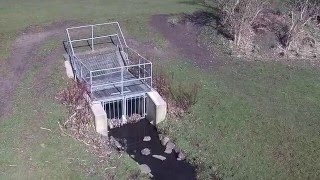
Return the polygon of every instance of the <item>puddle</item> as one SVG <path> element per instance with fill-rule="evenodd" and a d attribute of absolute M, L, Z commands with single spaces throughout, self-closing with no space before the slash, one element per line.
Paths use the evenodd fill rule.
<path fill-rule="evenodd" d="M 192 180 L 196 179 L 195 168 L 191 165 L 185 161 L 177 161 L 177 154 L 174 150 L 171 154 L 164 153 L 166 148 L 160 142 L 156 128 L 152 125 L 146 120 L 142 120 L 138 122 L 133 124 L 127 124 L 119 128 L 115 128 L 110 130 L 110 135 L 117 139 L 120 143 L 125 149 L 125 150 L 139 165 L 144 164 L 148 165 L 150 167 L 153 178 L 151 179 L 162 180 Z M 150 155 L 142 155 L 140 151 L 146 148 L 150 149 Z M 161 160 L 154 157 L 151 155 L 159 155 L 166 158 L 165 160 Z M 148 141 L 143 141 L 145 136 L 150 136 L 152 140 Z"/>

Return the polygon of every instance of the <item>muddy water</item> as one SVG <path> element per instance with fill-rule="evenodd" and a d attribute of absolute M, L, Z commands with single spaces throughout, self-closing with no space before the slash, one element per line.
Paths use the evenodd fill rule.
<path fill-rule="evenodd" d="M 161 145 L 156 128 L 152 125 L 146 120 L 141 120 L 140 122 L 132 124 L 128 124 L 123 126 L 119 128 L 112 129 L 110 133 L 113 137 L 117 139 L 125 149 L 126 152 L 139 164 L 145 164 L 149 166 L 154 179 L 159 180 L 191 180 L 196 179 L 195 168 L 189 164 L 185 161 L 177 161 L 177 155 L 174 151 L 170 154 L 164 153 L 165 147 Z M 141 154 L 141 150 L 145 148 L 149 148 L 151 150 L 150 154 L 146 156 Z M 166 157 L 166 159 L 162 161 L 151 156 L 153 155 L 160 155 Z M 151 136 L 151 141 L 146 142 L 142 141 L 145 136 Z"/>

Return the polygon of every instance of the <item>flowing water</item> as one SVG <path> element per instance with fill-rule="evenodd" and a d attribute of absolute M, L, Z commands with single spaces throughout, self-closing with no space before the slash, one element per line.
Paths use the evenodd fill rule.
<path fill-rule="evenodd" d="M 149 166 L 154 179 L 159 180 L 192 180 L 196 178 L 195 168 L 184 160 L 179 162 L 177 159 L 178 154 L 174 151 L 170 154 L 167 154 L 164 152 L 166 148 L 162 145 L 157 132 L 156 128 L 152 125 L 146 120 L 142 120 L 138 122 L 133 124 L 127 124 L 119 128 L 115 128 L 110 131 L 110 135 L 114 137 L 124 148 L 127 153 L 140 165 L 145 164 Z M 150 149 L 150 155 L 142 155 L 141 150 L 146 148 Z M 165 160 L 161 160 L 154 157 L 151 155 L 158 155 L 162 156 L 166 158 Z M 152 140 L 144 142 L 143 140 L 145 136 L 150 136 Z"/>

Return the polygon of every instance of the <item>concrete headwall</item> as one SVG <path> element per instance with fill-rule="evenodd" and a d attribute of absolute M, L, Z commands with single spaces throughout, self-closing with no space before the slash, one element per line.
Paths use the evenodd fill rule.
<path fill-rule="evenodd" d="M 153 90 L 153 91 L 147 93 L 146 104 L 147 112 L 147 116 L 146 118 L 154 125 L 155 125 L 165 120 L 167 112 L 167 104 L 159 94 L 157 91 Z"/>
<path fill-rule="evenodd" d="M 64 63 L 66 69 L 66 73 L 68 78 L 74 78 L 74 75 L 71 64 L 70 63 L 67 59 Z"/>
<path fill-rule="evenodd" d="M 94 101 L 96 102 L 92 102 L 91 107 L 93 114 L 94 114 L 95 122 L 96 131 L 100 134 L 104 136 L 108 136 L 108 121 L 106 113 L 102 106 L 100 102 Z"/>
<path fill-rule="evenodd" d="M 150 122 L 151 124 L 155 125 L 165 120 L 167 112 L 167 104 L 159 94 L 157 91 L 153 90 L 152 91 L 147 93 L 146 104 L 147 111 L 147 115 L 146 117 Z M 91 101 L 90 97 L 86 94 L 85 96 L 84 94 L 85 99 L 89 102 L 93 113 L 94 114 L 96 131 L 100 134 L 104 136 L 108 136 L 108 122 L 107 115 L 101 104 L 101 103 L 96 101 L 92 102 Z M 69 78 L 74 78 L 74 74 L 70 63 L 66 58 L 66 60 L 64 64 L 66 69 L 66 73 Z"/>

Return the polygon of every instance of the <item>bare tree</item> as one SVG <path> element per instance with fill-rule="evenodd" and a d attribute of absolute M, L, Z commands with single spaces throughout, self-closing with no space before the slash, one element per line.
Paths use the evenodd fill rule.
<path fill-rule="evenodd" d="M 250 31 L 252 31 L 252 24 L 261 13 L 266 6 L 269 1 L 267 0 L 262 1 L 260 0 L 218 0 L 218 7 L 222 12 L 222 24 L 227 27 L 228 27 L 231 32 L 233 36 L 235 46 L 238 47 L 242 44 L 245 43 L 246 39 L 245 40 L 244 35 Z"/>
<path fill-rule="evenodd" d="M 290 49 L 291 44 L 295 39 L 300 34 L 304 31 L 305 27 L 311 20 L 315 18 L 319 15 L 320 5 L 320 1 L 318 0 L 293 0 L 291 6 L 290 15 L 291 21 L 288 29 L 285 34 L 281 37 L 280 36 L 280 41 L 283 46 L 286 50 Z"/>

